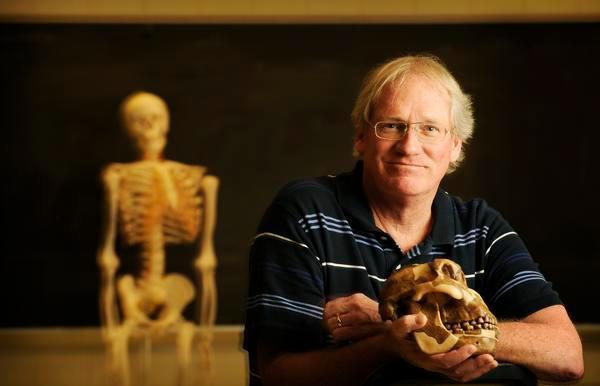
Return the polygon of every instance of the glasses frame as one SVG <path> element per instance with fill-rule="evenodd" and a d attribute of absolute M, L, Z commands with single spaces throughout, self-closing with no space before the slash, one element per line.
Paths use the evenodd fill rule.
<path fill-rule="evenodd" d="M 369 124 L 373 127 L 375 135 L 378 139 L 393 141 L 398 141 L 404 139 L 408 133 L 409 130 L 414 130 L 417 135 L 417 139 L 422 143 L 434 144 L 441 143 L 446 137 L 450 131 L 445 128 L 441 128 L 435 125 L 425 122 L 414 122 L 410 123 L 402 121 L 395 121 L 390 120 L 386 121 L 379 121 L 374 124 Z M 387 138 L 383 136 L 378 133 L 378 125 L 383 123 L 395 123 L 399 124 L 403 123 L 406 124 L 406 128 L 403 134 L 398 138 Z M 439 129 L 443 133 L 439 138 L 434 138 L 426 137 L 422 136 L 421 132 L 418 129 L 423 125 L 430 125 L 435 127 Z"/>

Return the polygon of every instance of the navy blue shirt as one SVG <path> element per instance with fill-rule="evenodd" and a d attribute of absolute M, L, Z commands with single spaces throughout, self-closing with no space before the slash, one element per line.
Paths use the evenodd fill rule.
<path fill-rule="evenodd" d="M 359 292 L 376 301 L 387 277 L 395 270 L 407 264 L 424 263 L 443 256 L 461 264 L 469 286 L 479 292 L 490 309 L 499 319 L 522 318 L 542 308 L 561 303 L 557 294 L 539 271 L 521 239 L 500 214 L 479 198 L 465 203 L 441 190 L 436 193 L 432 208 L 434 220 L 431 232 L 421 243 L 403 252 L 388 234 L 376 227 L 362 185 L 362 162 L 358 162 L 353 172 L 340 175 L 299 180 L 286 185 L 278 194 L 262 219 L 250 250 L 250 277 L 243 348 L 249 353 L 250 385 L 262 385 L 256 369 L 256 348 L 258 339 L 272 340 L 292 351 L 303 351 L 317 349 L 333 344 L 322 324 L 323 306 L 330 299 Z"/>

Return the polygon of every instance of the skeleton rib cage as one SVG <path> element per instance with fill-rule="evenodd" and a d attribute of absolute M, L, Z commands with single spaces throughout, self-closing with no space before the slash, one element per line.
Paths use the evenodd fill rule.
<path fill-rule="evenodd" d="M 133 167 L 125 167 L 121 170 L 122 174 L 119 192 L 119 229 L 124 241 L 128 245 L 140 244 L 145 245 L 159 237 L 164 244 L 192 243 L 197 237 L 202 214 L 201 210 L 203 198 L 200 194 L 200 182 L 204 172 L 202 168 L 170 163 L 161 170 L 155 165 L 137 165 Z"/>

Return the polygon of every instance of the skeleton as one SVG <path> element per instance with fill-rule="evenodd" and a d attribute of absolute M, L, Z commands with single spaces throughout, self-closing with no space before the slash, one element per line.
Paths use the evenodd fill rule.
<path fill-rule="evenodd" d="M 215 267 L 217 263 L 212 239 L 215 225 L 218 178 L 205 174 L 205 168 L 164 160 L 162 155 L 169 126 L 169 116 L 166 104 L 157 95 L 141 92 L 127 97 L 121 107 L 123 125 L 135 143 L 141 160 L 126 164 L 109 164 L 102 176 L 106 197 L 106 223 L 103 240 L 98 253 L 98 263 L 101 269 L 101 286 L 100 307 L 104 336 L 109 348 L 111 367 L 124 386 L 130 385 L 128 342 L 131 336 L 142 335 L 150 339 L 173 331 L 176 335 L 179 372 L 179 384 L 187 384 L 189 380 L 188 369 L 191 358 L 191 348 L 194 337 L 198 335 L 201 364 L 207 375 L 211 373 L 212 339 L 211 328 L 215 323 L 216 309 Z M 200 290 L 196 306 L 198 324 L 185 320 L 181 313 L 195 298 L 195 286 L 186 276 L 175 273 L 165 274 L 165 245 L 170 244 L 188 244 L 199 242 L 198 253 L 193 264 Z M 126 246 L 139 246 L 141 266 L 139 274 L 126 274 L 116 277 L 120 261 L 115 251 L 117 232 Z"/>
<path fill-rule="evenodd" d="M 384 320 L 394 320 L 405 314 L 415 314 L 421 312 L 427 317 L 427 325 L 412 334 L 419 348 L 427 354 L 441 353 L 470 343 L 477 347 L 477 354 L 488 353 L 493 354 L 498 336 L 497 321 L 477 292 L 467 287 L 464 274 L 459 265 L 449 259 L 436 259 L 429 263 L 406 266 L 395 272 L 388 278 L 380 296 L 380 314 Z"/>

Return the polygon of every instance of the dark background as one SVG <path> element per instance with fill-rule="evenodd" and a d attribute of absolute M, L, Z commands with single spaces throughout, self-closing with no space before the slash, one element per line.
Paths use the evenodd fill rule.
<path fill-rule="evenodd" d="M 505 216 L 523 238 L 548 279 L 554 283 L 576 322 L 599 322 L 595 285 L 600 269 L 598 203 L 593 185 L 598 179 L 600 60 L 600 23 L 578 24 L 391 25 L 118 25 L 0 24 L 0 147 L 2 225 L 0 257 L 0 326 L 73 326 L 98 324 L 98 271 L 95 261 L 101 228 L 102 191 L 98 176 L 104 164 L 134 160 L 128 141 L 118 124 L 117 111 L 120 100 L 133 91 L 144 89 L 161 95 L 170 106 L 172 120 L 166 157 L 185 163 L 206 165 L 221 181 L 216 239 L 219 297 L 218 324 L 243 322 L 248 244 L 262 213 L 280 186 L 293 178 L 336 173 L 352 168 L 352 129 L 349 116 L 360 83 L 367 70 L 385 60 L 402 54 L 428 52 L 440 56 L 475 102 L 476 130 L 463 167 L 443 181 L 443 188 L 463 198 L 484 197 Z"/>

